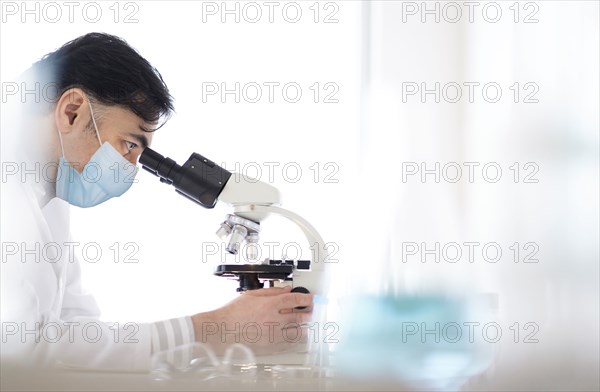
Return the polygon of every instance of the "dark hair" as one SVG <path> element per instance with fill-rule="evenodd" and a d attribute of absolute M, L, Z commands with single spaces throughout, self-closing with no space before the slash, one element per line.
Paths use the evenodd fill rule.
<path fill-rule="evenodd" d="M 57 50 L 44 56 L 41 60 L 33 65 L 34 70 L 43 72 L 49 80 L 46 82 L 55 83 L 57 96 L 53 99 L 58 100 L 67 89 L 75 87 L 81 88 L 94 99 L 106 105 L 118 105 L 130 110 L 145 121 L 150 123 L 157 122 L 162 118 L 168 118 L 174 110 L 173 100 L 161 75 L 152 65 L 122 39 L 112 35 L 101 33 L 89 33 L 67 43 Z"/>

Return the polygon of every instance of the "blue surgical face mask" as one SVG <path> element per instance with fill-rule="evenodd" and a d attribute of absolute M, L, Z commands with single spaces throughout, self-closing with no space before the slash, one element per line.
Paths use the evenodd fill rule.
<path fill-rule="evenodd" d="M 134 181 L 138 168 L 129 162 L 120 154 L 114 148 L 108 141 L 102 143 L 96 123 L 92 107 L 90 102 L 90 110 L 93 124 L 101 147 L 96 151 L 80 173 L 66 161 L 61 136 L 59 130 L 59 137 L 63 154 L 59 162 L 56 184 L 56 196 L 73 205 L 85 208 L 95 206 L 111 198 L 120 196 L 128 190 Z"/>

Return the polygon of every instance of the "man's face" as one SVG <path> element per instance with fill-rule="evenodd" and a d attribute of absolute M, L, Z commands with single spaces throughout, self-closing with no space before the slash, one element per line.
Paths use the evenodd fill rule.
<path fill-rule="evenodd" d="M 100 138 L 103 143 L 107 141 L 114 147 L 116 151 L 131 163 L 135 165 L 143 150 L 150 145 L 153 137 L 153 132 L 149 132 L 155 129 L 156 124 L 148 124 L 132 112 L 121 107 L 112 106 L 114 107 L 104 107 L 102 118 L 96 121 Z"/>
<path fill-rule="evenodd" d="M 98 129 L 99 136 L 102 143 L 109 142 L 119 154 L 131 163 L 135 165 L 144 148 L 150 145 L 153 137 L 153 132 L 149 132 L 156 128 L 156 124 L 147 123 L 131 111 L 119 106 L 107 106 L 96 103 L 92 107 L 93 113 Z M 63 132 L 62 135 L 65 157 L 77 171 L 81 172 L 93 155 L 101 147 L 92 122 L 92 112 L 86 99 L 67 107 L 65 117 L 69 119 L 69 132 Z"/>

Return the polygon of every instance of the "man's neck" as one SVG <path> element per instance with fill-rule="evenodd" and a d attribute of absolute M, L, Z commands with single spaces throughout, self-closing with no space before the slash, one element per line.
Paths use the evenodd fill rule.
<path fill-rule="evenodd" d="M 35 175 L 28 175 L 24 177 L 25 182 L 31 185 L 36 195 L 40 207 L 44 207 L 52 198 L 56 197 L 56 184 L 57 170 L 61 153 L 58 138 L 58 134 L 55 125 L 53 112 L 43 116 L 32 116 L 23 120 L 22 137 L 19 141 L 19 147 L 23 151 L 23 166 L 29 170 L 35 170 Z"/>

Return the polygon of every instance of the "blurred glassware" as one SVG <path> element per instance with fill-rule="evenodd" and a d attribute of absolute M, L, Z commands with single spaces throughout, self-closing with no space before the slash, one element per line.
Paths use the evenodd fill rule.
<path fill-rule="evenodd" d="M 424 387 L 430 390 L 457 390 L 471 377 L 484 371 L 491 365 L 494 355 L 494 345 L 482 340 L 482 325 L 493 320 L 491 305 L 479 301 L 435 295 L 425 296 L 412 296 L 359 296 L 348 301 L 348 310 L 343 312 L 340 328 L 342 337 L 336 351 L 334 365 L 343 377 L 366 380 L 393 381 L 416 388 Z"/>
<path fill-rule="evenodd" d="M 256 358 L 251 349 L 242 344 L 236 343 L 227 348 L 221 360 L 208 345 L 199 343 L 176 346 L 172 349 L 156 353 L 152 357 L 151 377 L 157 381 L 167 381 L 186 378 L 192 378 L 205 381 L 217 378 L 244 378 L 255 379 L 256 373 Z"/>

